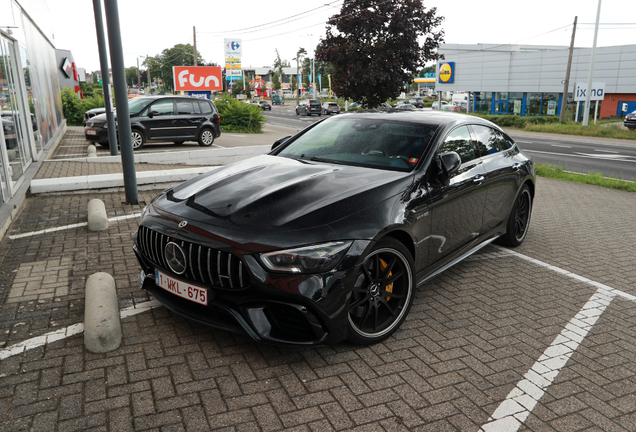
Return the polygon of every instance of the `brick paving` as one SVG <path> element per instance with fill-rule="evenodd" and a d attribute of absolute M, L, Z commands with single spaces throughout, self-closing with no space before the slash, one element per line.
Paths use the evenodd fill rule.
<path fill-rule="evenodd" d="M 103 355 L 86 352 L 81 333 L 1 360 L 0 365 L 0 431 L 34 430 L 53 431 L 282 431 L 478 431 L 550 344 L 595 292 L 595 287 L 508 254 L 494 247 L 489 247 L 419 288 L 410 314 L 401 329 L 385 342 L 368 348 L 345 343 L 321 348 L 278 348 L 255 343 L 246 337 L 212 329 L 178 316 L 161 307 L 122 320 L 123 339 L 121 348 Z M 136 214 L 142 207 L 125 205 L 123 192 L 31 196 L 0 244 L 0 349 L 83 321 L 85 278 L 101 270 L 114 275 L 121 308 L 147 301 L 149 296 L 137 287 L 138 266 L 131 248 L 138 221 L 134 218 L 112 222 L 107 231 L 91 234 L 85 226 L 12 240 L 11 235 L 85 222 L 87 202 L 94 197 L 104 200 L 109 217 Z M 636 296 L 635 230 L 636 197 L 629 193 L 539 178 L 530 232 L 524 244 L 515 251 Z M 636 331 L 636 302 L 617 297 L 605 310 L 521 427 L 522 431 L 636 431 Z M 149 201 L 155 192 L 140 192 L 140 200 Z"/>

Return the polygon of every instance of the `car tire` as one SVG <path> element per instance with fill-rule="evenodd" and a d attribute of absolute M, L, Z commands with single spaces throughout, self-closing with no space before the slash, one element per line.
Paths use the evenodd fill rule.
<path fill-rule="evenodd" d="M 140 130 L 136 129 L 132 129 L 131 133 L 132 143 L 133 150 L 138 150 L 144 147 L 146 139 L 145 140 L 145 135 Z"/>
<path fill-rule="evenodd" d="M 207 147 L 211 146 L 214 142 L 214 134 L 213 130 L 207 127 L 203 129 L 202 129 L 200 133 L 198 138 L 198 142 L 200 146 Z"/>
<path fill-rule="evenodd" d="M 524 185 L 518 195 L 514 203 L 506 225 L 506 233 L 497 239 L 497 243 L 503 245 L 513 247 L 519 246 L 524 240 L 527 234 L 530 222 L 532 207 L 532 194 L 528 185 Z"/>
<path fill-rule="evenodd" d="M 413 258 L 404 245 L 393 238 L 384 238 L 377 243 L 365 259 L 356 277 L 352 291 L 348 308 L 348 340 L 352 343 L 360 345 L 370 345 L 383 341 L 394 333 L 404 321 L 412 304 L 415 285 Z"/>
<path fill-rule="evenodd" d="M 299 112 L 296 108 L 296 114 L 298 117 L 299 113 Z"/>
<path fill-rule="evenodd" d="M 177 145 L 181 145 L 186 141 L 184 140 L 176 140 L 178 141 L 174 141 L 172 142 Z"/>

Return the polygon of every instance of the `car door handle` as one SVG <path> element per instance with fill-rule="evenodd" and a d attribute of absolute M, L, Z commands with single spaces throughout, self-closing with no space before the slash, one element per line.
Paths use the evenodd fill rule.
<path fill-rule="evenodd" d="M 478 175 L 473 178 L 473 183 L 477 184 L 481 184 L 485 178 L 485 177 L 481 175 Z"/>
<path fill-rule="evenodd" d="M 516 163 L 512 165 L 512 169 L 515 171 L 519 171 L 521 169 L 522 165 L 523 164 L 517 163 Z"/>

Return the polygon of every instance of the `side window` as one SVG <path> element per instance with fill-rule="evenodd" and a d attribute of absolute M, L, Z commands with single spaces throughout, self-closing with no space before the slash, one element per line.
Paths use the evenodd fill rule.
<path fill-rule="evenodd" d="M 177 115 L 187 115 L 194 114 L 193 101 L 189 100 L 176 100 Z"/>
<path fill-rule="evenodd" d="M 444 142 L 438 150 L 438 154 L 455 151 L 460 157 L 463 164 L 476 158 L 472 140 L 468 128 L 465 126 L 461 126 L 452 131 L 446 138 Z"/>
<path fill-rule="evenodd" d="M 498 131 L 486 126 L 472 125 L 473 132 L 474 132 L 477 139 L 477 143 L 479 150 L 480 156 L 484 156 L 506 150 L 511 147 L 511 143 Z"/>
<path fill-rule="evenodd" d="M 153 115 L 154 116 L 158 116 L 173 115 L 174 110 L 173 107 L 173 99 L 165 99 L 156 102 L 151 105 L 150 109 Z"/>
<path fill-rule="evenodd" d="M 200 100 L 196 102 L 198 102 L 200 107 L 201 113 L 206 114 L 212 113 L 212 108 L 209 102 L 202 100 Z"/>

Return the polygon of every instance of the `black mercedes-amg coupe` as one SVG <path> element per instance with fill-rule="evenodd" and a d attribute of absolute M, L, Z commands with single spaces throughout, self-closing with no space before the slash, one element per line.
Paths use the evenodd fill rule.
<path fill-rule="evenodd" d="M 535 188 L 535 175 L 532 161 L 499 126 L 476 117 L 453 113 L 412 111 L 348 113 L 318 122 L 290 138 L 278 140 L 268 154 L 220 168 L 161 193 L 145 208 L 133 246 L 142 268 L 138 283 L 171 311 L 218 328 L 247 333 L 253 340 L 282 345 L 317 345 L 347 340 L 359 344 L 372 344 L 386 339 L 401 326 L 412 304 L 415 288 L 494 240 L 509 246 L 519 245 L 527 234 Z"/>

